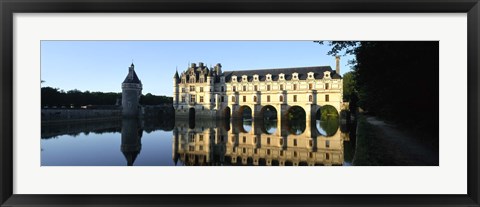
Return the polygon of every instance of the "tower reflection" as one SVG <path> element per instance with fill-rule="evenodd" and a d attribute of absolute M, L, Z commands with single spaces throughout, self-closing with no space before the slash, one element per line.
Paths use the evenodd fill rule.
<path fill-rule="evenodd" d="M 127 166 L 133 166 L 134 162 L 141 150 L 142 145 L 141 144 L 141 138 L 143 133 L 143 129 L 139 120 L 137 119 L 132 119 L 124 118 L 122 119 L 121 138 L 121 151 L 125 157 L 127 161 Z"/>

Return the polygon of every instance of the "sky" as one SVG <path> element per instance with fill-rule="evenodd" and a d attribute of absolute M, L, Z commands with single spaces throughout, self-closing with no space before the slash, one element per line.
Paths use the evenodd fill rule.
<path fill-rule="evenodd" d="M 330 66 L 335 70 L 335 58 L 326 54 L 331 48 L 326 45 L 322 45 L 309 41 L 41 41 L 41 73 L 42 87 L 48 87 L 58 88 L 65 91 L 76 89 L 82 91 L 121 92 L 121 84 L 127 75 L 129 67 L 133 61 L 135 70 L 143 85 L 142 94 L 148 94 L 172 96 L 173 90 L 173 77 L 177 68 L 180 74 L 191 63 L 203 62 L 206 66 L 213 67 L 216 63 L 221 63 L 223 71 L 315 66 Z M 341 75 L 351 70 L 347 60 L 353 60 L 353 56 L 341 56 Z"/>

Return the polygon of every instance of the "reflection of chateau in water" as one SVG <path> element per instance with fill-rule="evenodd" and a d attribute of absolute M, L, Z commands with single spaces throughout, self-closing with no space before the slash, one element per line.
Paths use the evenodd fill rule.
<path fill-rule="evenodd" d="M 330 136 L 321 135 L 316 124 L 308 122 L 284 123 L 277 127 L 277 121 L 268 121 L 256 120 L 252 122 L 233 119 L 232 123 L 218 122 L 204 122 L 196 123 L 195 127 L 191 128 L 187 122 L 176 122 L 173 132 L 173 158 L 176 164 L 179 161 L 186 165 L 295 165 L 344 165 L 344 141 L 348 140 L 348 134 L 342 132 L 338 126 Z"/>

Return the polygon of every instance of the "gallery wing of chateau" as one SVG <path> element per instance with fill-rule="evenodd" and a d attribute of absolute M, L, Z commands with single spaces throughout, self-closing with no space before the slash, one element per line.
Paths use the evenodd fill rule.
<path fill-rule="evenodd" d="M 176 117 L 183 118 L 197 117 L 202 118 L 229 117 L 241 117 L 243 110 L 247 107 L 251 109 L 253 118 L 262 117 L 266 108 L 273 107 L 277 113 L 277 117 L 281 119 L 292 107 L 297 106 L 303 108 L 307 115 L 307 119 L 316 113 L 322 106 L 330 105 L 336 108 L 339 113 L 343 107 L 343 80 L 340 74 L 339 57 L 336 57 L 337 65 L 335 71 L 329 66 L 299 67 L 271 69 L 223 71 L 220 62 L 213 67 L 209 68 L 202 63 L 197 64 L 193 63 L 184 71 L 180 73 L 176 72 L 173 78 L 173 101 Z"/>

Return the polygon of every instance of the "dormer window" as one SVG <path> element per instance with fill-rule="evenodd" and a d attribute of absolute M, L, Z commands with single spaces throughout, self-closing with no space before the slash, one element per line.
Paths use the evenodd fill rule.
<path fill-rule="evenodd" d="M 232 82 L 237 82 L 237 76 L 232 76 Z"/>
<path fill-rule="evenodd" d="M 285 74 L 281 73 L 280 75 L 279 73 L 279 80 L 285 80 Z"/>
<path fill-rule="evenodd" d="M 242 78 L 242 82 L 247 82 L 247 75 L 243 75 Z"/>
<path fill-rule="evenodd" d="M 332 72 L 328 71 L 325 71 L 324 74 L 324 79 L 331 79 L 331 74 L 330 73 Z"/>
<path fill-rule="evenodd" d="M 308 75 L 308 79 L 314 79 L 314 73 L 313 72 L 309 72 Z"/>
<path fill-rule="evenodd" d="M 258 81 L 259 79 L 259 75 L 255 74 L 254 76 L 253 74 L 253 79 L 254 81 Z"/>
<path fill-rule="evenodd" d="M 273 80 L 272 79 L 272 75 L 271 74 L 267 74 L 266 76 L 266 80 L 269 81 Z"/>
<path fill-rule="evenodd" d="M 292 79 L 294 79 L 298 80 L 298 72 L 297 74 L 296 72 L 292 74 Z"/>

